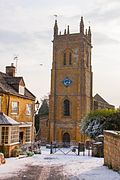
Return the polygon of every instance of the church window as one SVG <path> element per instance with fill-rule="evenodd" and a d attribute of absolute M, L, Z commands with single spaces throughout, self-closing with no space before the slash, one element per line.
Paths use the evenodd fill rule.
<path fill-rule="evenodd" d="M 66 53 L 64 53 L 64 60 L 63 64 L 66 65 Z"/>
<path fill-rule="evenodd" d="M 70 51 L 69 56 L 69 65 L 73 64 L 72 63 L 72 53 Z"/>
<path fill-rule="evenodd" d="M 65 99 L 67 100 L 64 100 L 64 116 L 70 116 L 70 104 L 69 100 Z"/>

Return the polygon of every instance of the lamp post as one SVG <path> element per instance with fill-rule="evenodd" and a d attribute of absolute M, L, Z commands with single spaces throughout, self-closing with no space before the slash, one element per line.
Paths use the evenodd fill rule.
<path fill-rule="evenodd" d="M 34 105 L 33 114 L 33 123 L 32 127 L 33 125 L 33 129 L 32 140 L 31 147 L 33 150 L 33 146 L 35 135 L 35 116 L 38 111 L 39 107 L 40 104 L 38 100 L 37 100 Z"/>
<path fill-rule="evenodd" d="M 39 107 L 40 104 L 38 100 L 37 100 L 35 104 L 35 115 L 37 111 L 38 111 Z"/>

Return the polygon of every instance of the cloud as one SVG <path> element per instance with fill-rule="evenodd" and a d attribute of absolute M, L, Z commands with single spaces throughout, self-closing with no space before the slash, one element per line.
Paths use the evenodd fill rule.
<path fill-rule="evenodd" d="M 16 44 L 20 43 L 27 42 L 29 41 L 29 37 L 26 33 L 22 32 L 21 33 L 7 30 L 0 30 L 0 43 L 3 44 Z"/>
<path fill-rule="evenodd" d="M 120 20 L 120 2 L 119 0 L 113 1 L 104 0 L 104 2 L 99 1 L 95 7 L 88 12 L 85 13 L 85 15 L 86 17 L 91 19 L 97 22 L 98 23 L 102 23 L 109 22 L 113 23 L 111 22 L 115 20 Z"/>
<path fill-rule="evenodd" d="M 119 41 L 108 36 L 107 35 L 100 32 L 94 32 L 94 44 L 99 45 L 101 45 L 105 44 L 106 45 L 111 44 L 109 45 L 114 44 L 119 44 L 120 42 L 120 41 Z"/>

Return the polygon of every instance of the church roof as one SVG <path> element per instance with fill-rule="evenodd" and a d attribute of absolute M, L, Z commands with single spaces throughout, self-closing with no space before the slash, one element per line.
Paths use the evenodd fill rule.
<path fill-rule="evenodd" d="M 0 112 L 0 125 L 19 125 L 19 123 L 14 120 L 6 115 L 4 113 Z"/>
<path fill-rule="evenodd" d="M 94 96 L 94 100 L 97 101 L 107 104 L 110 104 L 104 100 L 99 94 L 97 94 Z"/>

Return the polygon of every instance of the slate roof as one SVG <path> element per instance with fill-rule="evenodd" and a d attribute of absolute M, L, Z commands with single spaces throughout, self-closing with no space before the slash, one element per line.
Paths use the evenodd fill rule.
<path fill-rule="evenodd" d="M 104 100 L 99 94 L 97 94 L 94 96 L 94 100 L 107 104 L 110 104 Z"/>
<path fill-rule="evenodd" d="M 0 112 L 0 125 L 19 125 L 19 123 L 14 120 L 6 115 L 4 113 Z"/>
<path fill-rule="evenodd" d="M 19 94 L 19 92 L 15 89 L 13 85 L 19 85 L 19 82 L 22 80 L 24 83 L 23 77 L 13 77 L 1 72 L 0 73 L 0 92 L 3 93 L 7 93 L 17 96 L 29 99 L 35 100 L 35 96 L 25 87 L 25 94 L 23 95 Z"/>

